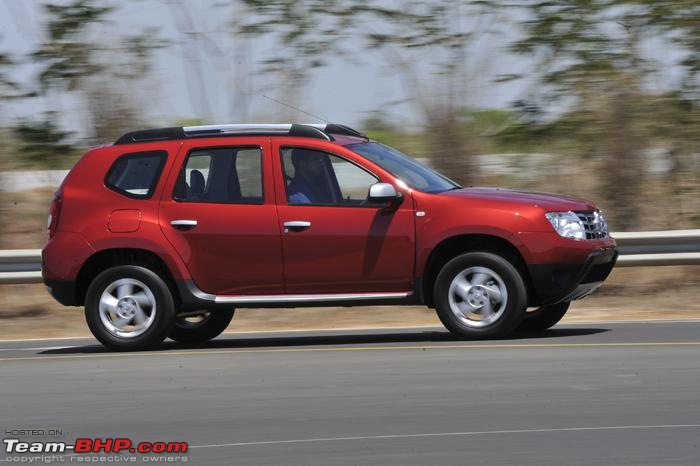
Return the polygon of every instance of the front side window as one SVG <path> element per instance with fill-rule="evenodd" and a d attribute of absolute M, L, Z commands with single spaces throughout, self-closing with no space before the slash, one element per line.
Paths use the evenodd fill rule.
<path fill-rule="evenodd" d="M 173 196 L 176 200 L 188 202 L 245 204 L 263 204 L 262 159 L 262 152 L 260 148 L 226 148 L 196 149 L 191 151 L 179 175 Z"/>
<path fill-rule="evenodd" d="M 114 163 L 108 172 L 105 181 L 105 185 L 109 188 L 128 197 L 144 199 L 150 198 L 154 190 L 159 178 L 165 161 L 167 157 L 167 153 L 163 151 L 132 153 L 120 156 Z"/>
<path fill-rule="evenodd" d="M 358 206 L 366 204 L 370 186 L 378 182 L 378 178 L 357 165 L 343 158 L 325 152 L 303 148 L 284 148 L 281 152 L 287 191 L 287 200 L 289 204 L 333 205 L 346 206 Z"/>

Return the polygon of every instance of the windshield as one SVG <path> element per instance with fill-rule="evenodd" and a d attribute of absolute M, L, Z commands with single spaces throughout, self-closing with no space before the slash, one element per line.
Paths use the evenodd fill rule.
<path fill-rule="evenodd" d="M 410 187 L 426 193 L 437 193 L 462 187 L 460 185 L 393 148 L 376 142 L 367 142 L 348 145 L 346 147 L 363 156 L 375 163 L 405 183 Z"/>

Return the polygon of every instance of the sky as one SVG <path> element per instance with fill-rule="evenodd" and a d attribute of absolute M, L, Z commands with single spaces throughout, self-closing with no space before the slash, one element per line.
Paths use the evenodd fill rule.
<path fill-rule="evenodd" d="M 154 68 L 147 80 L 134 94 L 142 109 L 142 119 L 152 126 L 170 125 L 188 118 L 214 123 L 275 122 L 283 115 L 297 122 L 319 121 L 300 112 L 293 111 L 265 97 L 285 100 L 279 93 L 279 78 L 263 71 L 261 63 L 277 45 L 268 37 L 245 40 L 234 36 L 230 22 L 239 9 L 231 2 L 216 0 L 181 1 L 133 0 L 107 3 L 120 6 L 110 17 L 109 23 L 92 32 L 101 40 L 113 40 L 121 34 L 138 32 L 148 27 L 157 27 L 160 36 L 173 44 L 154 55 Z M 349 43 L 346 48 L 360 51 L 350 59 L 330 59 L 327 67 L 313 69 L 311 81 L 301 96 L 299 108 L 334 122 L 356 125 L 374 112 L 382 111 L 399 125 L 418 125 L 422 119 L 395 70 L 382 54 L 362 51 L 362 45 L 358 39 L 357 44 Z M 528 80 L 500 84 L 493 82 L 498 75 L 521 72 L 526 66 L 524 59 L 507 53 L 506 47 L 514 38 L 512 31 L 508 27 L 480 38 L 471 46 L 469 59 L 477 70 L 467 79 L 468 105 L 479 108 L 508 108 L 512 102 L 528 92 Z M 30 82 L 38 68 L 25 57 L 44 39 L 42 25 L 46 18 L 40 1 L 0 0 L 0 51 L 10 53 L 15 60 L 25 60 L 12 76 L 20 82 Z M 62 120 L 67 129 L 79 132 L 84 125 L 80 100 L 68 95 L 54 98 L 61 103 L 48 105 L 41 99 L 31 99 L 7 106 L 0 117 L 4 121 L 35 116 L 49 107 L 59 107 L 68 116 Z M 427 81 L 430 73 L 429 57 L 420 57 L 418 69 Z"/>

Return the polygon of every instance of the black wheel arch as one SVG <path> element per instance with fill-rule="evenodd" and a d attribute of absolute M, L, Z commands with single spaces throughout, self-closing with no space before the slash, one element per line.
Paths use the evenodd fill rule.
<path fill-rule="evenodd" d="M 515 245 L 502 237 L 485 234 L 464 234 L 446 238 L 434 247 L 430 254 L 418 285 L 422 300 L 427 306 L 434 307 L 433 289 L 436 278 L 445 264 L 458 255 L 470 252 L 486 252 L 495 254 L 503 257 L 513 264 L 521 275 L 525 284 L 530 299 L 529 306 L 538 304 L 538 300 L 525 260 Z"/>
<path fill-rule="evenodd" d="M 180 301 L 179 293 L 173 276 L 163 259 L 153 252 L 148 250 L 135 248 L 112 248 L 98 251 L 88 258 L 78 274 L 75 285 L 75 291 L 76 305 L 84 305 L 86 294 L 92 280 L 103 271 L 115 266 L 126 265 L 136 265 L 144 267 L 158 274 L 169 287 L 176 307 Z"/>

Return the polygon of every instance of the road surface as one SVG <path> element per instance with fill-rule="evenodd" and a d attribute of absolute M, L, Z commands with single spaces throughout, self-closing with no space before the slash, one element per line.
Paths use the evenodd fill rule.
<path fill-rule="evenodd" d="M 58 429 L 63 435 L 21 436 L 28 440 L 73 442 L 76 438 L 126 437 L 134 441 L 188 441 L 187 462 L 198 465 L 259 464 L 307 465 L 366 464 L 397 465 L 494 464 L 501 465 L 700 465 L 700 321 L 561 325 L 540 334 L 495 341 L 465 341 L 454 339 L 441 328 L 262 334 L 226 334 L 207 345 L 192 347 L 167 342 L 160 351 L 137 353 L 108 353 L 91 339 L 0 342 L 0 418 L 5 439 L 16 429 Z M 4 452 L 0 460 L 9 464 L 16 456 Z M 123 454 L 145 463 L 143 454 Z M 60 459 L 75 462 L 75 455 Z"/>

